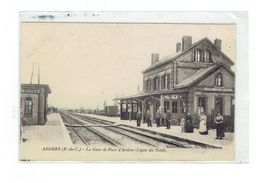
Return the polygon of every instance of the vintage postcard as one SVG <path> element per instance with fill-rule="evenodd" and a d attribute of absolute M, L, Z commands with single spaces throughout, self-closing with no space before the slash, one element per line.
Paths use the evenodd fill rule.
<path fill-rule="evenodd" d="M 238 99 L 236 86 L 237 48 L 238 25 L 234 22 L 224 22 L 217 19 L 206 22 L 193 21 L 187 22 L 180 18 L 160 20 L 164 13 L 132 13 L 118 13 L 87 12 L 83 13 L 69 12 L 28 13 L 24 12 L 20 16 L 20 125 L 19 160 L 24 161 L 221 161 L 234 162 L 236 158 L 236 147 L 238 140 L 236 136 L 236 104 Z"/>

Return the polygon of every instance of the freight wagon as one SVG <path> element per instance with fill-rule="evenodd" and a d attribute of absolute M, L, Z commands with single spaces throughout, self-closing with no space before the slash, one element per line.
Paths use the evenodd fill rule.
<path fill-rule="evenodd" d="M 105 115 L 108 116 L 112 116 L 110 117 L 114 116 L 117 116 L 118 114 L 118 106 L 106 106 L 105 109 Z"/>

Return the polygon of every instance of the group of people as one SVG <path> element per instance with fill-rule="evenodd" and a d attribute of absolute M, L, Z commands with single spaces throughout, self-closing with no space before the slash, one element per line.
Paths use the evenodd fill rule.
<path fill-rule="evenodd" d="M 181 119 L 181 124 L 180 122 L 181 128 L 181 132 L 186 133 L 192 133 L 194 132 L 194 128 L 191 115 L 190 113 L 187 113 L 186 117 Z M 165 116 L 163 117 L 160 112 L 161 111 L 157 110 L 155 116 L 155 120 L 157 127 L 160 127 L 162 121 L 165 121 L 166 125 L 166 129 L 170 129 L 171 123 L 171 114 L 169 110 L 167 110 Z M 225 138 L 224 129 L 224 122 L 223 118 L 220 114 L 218 112 L 215 118 L 216 134 L 216 139 L 223 139 L 224 136 Z M 199 116 L 199 133 L 202 135 L 206 135 L 208 134 L 207 123 L 207 117 L 203 111 L 202 111 L 200 115 Z M 152 123 L 151 114 L 149 110 L 148 109 L 144 117 L 144 123 L 148 123 L 147 124 L 148 127 L 152 127 Z M 140 109 L 137 113 L 137 126 L 140 127 L 141 125 L 142 115 Z"/>
<path fill-rule="evenodd" d="M 224 138 L 225 136 L 224 130 L 225 130 L 224 124 L 224 120 L 222 116 L 221 117 L 220 113 L 217 113 L 216 118 L 215 116 L 215 121 L 214 121 L 216 128 L 216 139 L 220 139 L 220 140 Z M 201 115 L 199 117 L 200 122 L 199 127 L 199 133 L 202 135 L 206 135 L 208 134 L 207 125 L 207 117 L 204 112 L 201 112 Z"/>
<path fill-rule="evenodd" d="M 144 123 L 148 123 L 147 124 L 148 127 L 152 127 L 152 123 L 151 114 L 149 110 L 148 109 L 144 117 Z M 155 120 L 157 127 L 160 127 L 161 125 L 161 119 L 163 119 L 161 114 L 158 109 L 155 115 Z M 170 126 L 171 114 L 169 110 L 166 113 L 165 118 L 164 118 L 166 122 L 166 129 L 170 129 Z M 138 111 L 137 114 L 136 118 L 137 120 L 137 126 L 140 127 L 141 125 L 142 116 L 141 111 Z"/>

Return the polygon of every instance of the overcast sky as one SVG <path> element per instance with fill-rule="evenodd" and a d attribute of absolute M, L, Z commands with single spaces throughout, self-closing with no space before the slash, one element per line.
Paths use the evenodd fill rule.
<path fill-rule="evenodd" d="M 112 99 L 118 96 L 136 94 L 138 85 L 142 88 L 142 76 L 141 72 L 151 64 L 150 58 L 152 53 L 159 53 L 161 58 L 170 54 L 175 54 L 176 42 L 180 42 L 183 35 L 191 35 L 194 43 L 195 42 L 207 36 L 212 41 L 217 38 L 222 39 L 222 51 L 235 62 L 236 48 L 235 38 L 236 30 L 234 25 L 204 25 L 160 24 L 122 24 L 68 23 L 22 23 L 21 30 L 21 83 L 29 83 L 33 64 L 35 62 L 33 83 L 37 83 L 38 65 L 40 65 L 41 81 L 42 84 L 49 84 L 52 92 L 49 96 L 49 103 L 58 107 L 78 108 L 82 106 L 89 108 L 103 107 L 104 99 L 109 104 L 113 104 Z"/>

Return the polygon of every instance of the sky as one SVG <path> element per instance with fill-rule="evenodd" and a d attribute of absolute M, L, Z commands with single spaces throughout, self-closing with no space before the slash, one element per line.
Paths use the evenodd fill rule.
<path fill-rule="evenodd" d="M 182 36 L 187 35 L 192 36 L 193 43 L 207 36 L 212 42 L 217 38 L 222 40 L 222 51 L 235 62 L 236 58 L 236 29 L 235 25 L 201 24 L 149 24 L 95 23 L 21 23 L 20 46 L 20 83 L 30 83 L 31 74 L 34 62 L 34 68 L 33 83 L 37 83 L 38 77 L 38 65 L 40 69 L 40 78 L 41 84 L 48 84 L 52 91 L 48 99 L 49 104 L 53 105 L 60 108 L 102 108 L 105 100 L 108 105 L 113 104 L 113 98 L 120 96 L 126 96 L 138 93 L 138 84 L 141 91 L 142 89 L 142 71 L 151 65 L 151 53 L 159 53 L 161 58 L 175 53 L 176 43 L 181 42 Z"/>

